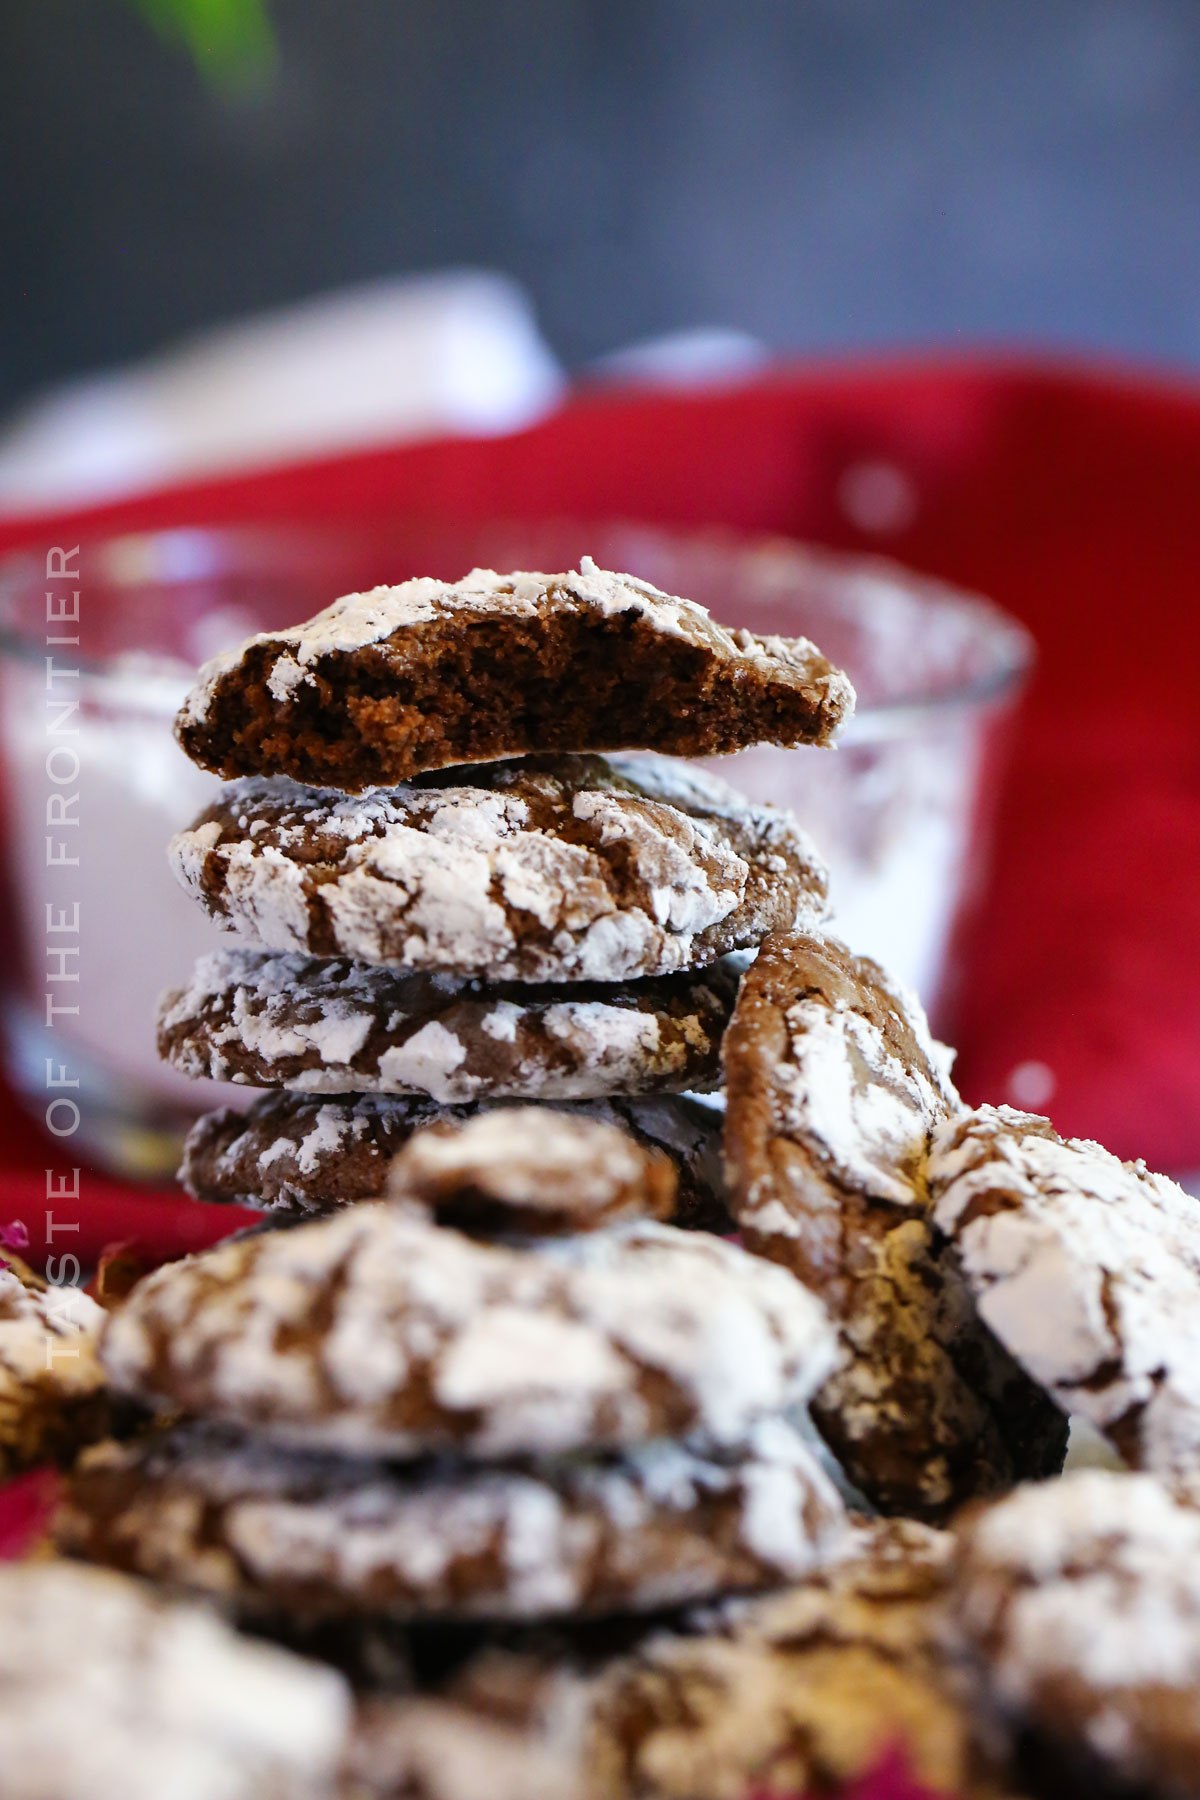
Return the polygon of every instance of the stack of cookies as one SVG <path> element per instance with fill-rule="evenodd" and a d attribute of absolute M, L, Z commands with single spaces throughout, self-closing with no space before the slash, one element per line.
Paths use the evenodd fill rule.
<path fill-rule="evenodd" d="M 58 1536 L 72 1553 L 219 1597 L 242 1618 L 294 1632 L 353 1621 L 535 1620 L 644 1612 L 796 1578 L 822 1560 L 845 1528 L 844 1507 L 795 1417 L 830 1371 L 835 1345 L 822 1306 L 788 1273 L 697 1226 L 725 1224 L 716 1154 L 720 1116 L 683 1092 L 713 1087 L 744 954 L 769 933 L 823 917 L 826 872 L 794 822 L 679 764 L 603 759 L 613 743 L 709 752 L 768 734 L 787 742 L 827 740 L 851 701 L 848 683 L 809 645 L 724 633 L 697 607 L 588 566 L 564 578 L 476 572 L 454 587 L 420 581 L 343 600 L 304 628 L 252 642 L 207 671 L 179 723 L 185 749 L 234 781 L 170 852 L 180 880 L 240 943 L 206 958 L 160 1015 L 161 1050 L 178 1069 L 268 1089 L 246 1114 L 225 1110 L 201 1122 L 188 1144 L 184 1179 L 200 1198 L 254 1205 L 292 1228 L 256 1231 L 148 1277 L 108 1323 L 103 1359 L 114 1388 L 171 1419 L 81 1459 Z"/>
<path fill-rule="evenodd" d="M 170 850 L 178 879 L 238 944 L 200 960 L 186 989 L 167 998 L 159 1023 L 161 1054 L 184 1073 L 271 1089 L 245 1115 L 225 1109 L 200 1122 L 187 1146 L 182 1180 L 195 1196 L 301 1216 L 378 1194 L 390 1159 L 416 1127 L 504 1099 L 581 1103 L 668 1150 L 680 1171 L 680 1208 L 691 1223 L 717 1222 L 719 1119 L 673 1096 L 714 1088 L 741 961 L 769 932 L 822 918 L 826 870 L 790 817 L 749 803 L 699 770 L 658 758 L 606 760 L 598 751 L 633 744 L 693 754 L 734 748 L 764 735 L 784 743 L 828 741 L 853 700 L 847 681 L 807 643 L 725 633 L 699 607 L 584 563 L 580 573 L 555 578 L 476 571 L 454 587 L 423 580 L 346 598 L 300 629 L 258 639 L 208 668 L 180 718 L 180 742 L 201 765 L 237 779 Z"/>

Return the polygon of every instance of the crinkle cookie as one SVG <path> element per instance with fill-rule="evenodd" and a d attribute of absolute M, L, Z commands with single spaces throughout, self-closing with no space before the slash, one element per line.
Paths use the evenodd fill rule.
<path fill-rule="evenodd" d="M 392 1164 L 387 1184 L 390 1197 L 425 1205 L 440 1222 L 479 1236 L 513 1235 L 554 1236 L 598 1229 L 628 1218 L 668 1219 L 675 1205 L 676 1177 L 672 1161 L 660 1151 L 644 1148 L 627 1130 L 599 1120 L 535 1105 L 485 1110 L 466 1122 L 433 1124 L 412 1136 Z"/>
<path fill-rule="evenodd" d="M 908 1521 L 886 1521 L 861 1531 L 851 1553 L 776 1595 L 728 1606 L 701 1620 L 699 1636 L 657 1635 L 599 1677 L 586 1759 L 594 1774 L 596 1800 L 746 1800 L 747 1795 L 839 1793 L 897 1751 L 920 1787 L 957 1797 L 993 1792 L 993 1754 L 975 1732 L 963 1667 L 942 1645 L 943 1607 L 951 1553 L 950 1538 Z"/>
<path fill-rule="evenodd" d="M 819 920 L 824 911 L 827 873 L 811 844 L 787 814 L 750 803 L 706 772 L 652 759 L 611 764 L 597 757 L 568 756 L 486 765 L 355 798 L 266 778 L 236 783 L 170 845 L 171 862 L 181 883 L 219 924 L 269 949 L 334 956 L 504 981 L 621 980 L 696 968 L 732 950 L 756 946 L 769 929 Z"/>
<path fill-rule="evenodd" d="M 41 1460 L 69 1455 L 80 1445 L 102 1435 L 108 1426 L 106 1383 L 97 1355 L 97 1337 L 104 1315 L 94 1301 L 77 1288 L 24 1280 L 0 1259 L 0 1480 Z"/>
<path fill-rule="evenodd" d="M 938 1520 L 962 1500 L 1062 1466 L 1067 1423 L 979 1323 L 954 1265 L 938 1256 L 924 1169 L 931 1133 L 958 1105 L 945 1051 L 931 1039 L 918 1001 L 894 985 L 877 965 L 822 936 L 780 934 L 770 938 L 745 976 L 724 1046 L 728 1101 L 726 1139 L 731 1204 L 747 1247 L 784 1264 L 825 1301 L 840 1329 L 841 1362 L 814 1403 L 814 1417 L 854 1484 L 882 1509 Z"/>
<path fill-rule="evenodd" d="M 1151 1476 L 1085 1469 L 1053 1482 L 1025 1486 L 1001 1501 L 971 1512 L 960 1525 L 959 1567 L 952 1594 L 955 1623 L 979 1659 L 988 1696 L 1016 1726 L 1030 1726 L 1062 1755 L 1064 1771 L 1081 1778 L 1078 1792 L 1097 1790 L 1097 1772 L 1138 1784 L 1137 1791 L 1190 1800 L 1200 1791 L 1200 1513 L 1181 1505 Z"/>
<path fill-rule="evenodd" d="M 796 1430 L 778 1419 L 755 1426 L 746 1447 L 722 1454 L 661 1441 L 610 1459 L 576 1458 L 497 1466 L 449 1462 L 390 1466 L 300 1453 L 196 1426 L 181 1426 L 137 1443 L 100 1445 L 78 1464 L 57 1523 L 57 1541 L 67 1552 L 218 1597 L 247 1614 L 275 1613 L 310 1620 L 349 1614 L 402 1619 L 522 1619 L 659 1609 L 797 1577 L 826 1555 L 845 1530 L 841 1501 Z"/>
<path fill-rule="evenodd" d="M 477 1106 L 444 1107 L 426 1097 L 378 1095 L 325 1098 L 284 1091 L 265 1092 L 245 1113 L 226 1107 L 202 1117 L 189 1132 L 179 1177 L 187 1192 L 204 1201 L 249 1207 L 291 1218 L 322 1215 L 359 1200 L 377 1199 L 384 1191 L 391 1161 L 417 1131 L 486 1116 Z M 720 1152 L 722 1116 L 716 1108 L 680 1095 L 557 1103 L 553 1113 L 566 1120 L 594 1120 L 630 1134 L 640 1146 L 661 1149 L 674 1167 L 677 1182 L 670 1222 L 727 1232 L 735 1229 L 724 1210 Z M 500 1111 L 510 1102 L 495 1102 L 488 1110 Z"/>
<path fill-rule="evenodd" d="M 829 742 L 854 705 L 852 685 L 809 641 L 727 631 L 693 602 L 664 594 L 646 582 L 600 570 L 585 556 L 578 570 L 559 575 L 474 570 L 457 584 L 422 578 L 341 598 L 305 625 L 257 636 L 206 664 L 176 723 L 177 737 L 192 760 L 227 777 L 282 773 L 302 782 L 356 792 L 409 779 L 420 771 L 547 751 L 601 751 L 635 746 L 679 756 L 713 755 L 765 741 L 786 745 Z"/>
<path fill-rule="evenodd" d="M 700 971 L 621 985 L 493 986 L 437 974 L 412 974 L 368 964 L 228 948 L 199 958 L 187 989 L 164 995 L 157 1023 L 162 1058 L 189 1076 L 326 1094 L 363 1093 L 425 1094 L 447 1105 L 495 1097 L 564 1099 L 712 1087 L 718 1078 L 720 1043 L 736 992 L 738 968 L 724 961 Z"/>
<path fill-rule="evenodd" d="M 480 1244 L 402 1207 L 364 1204 L 290 1230 L 240 1238 L 151 1273 L 107 1322 L 101 1354 L 113 1385 L 137 1397 L 262 1432 L 278 1441 L 369 1455 L 404 1457 L 452 1450 L 480 1458 L 610 1449 L 698 1431 L 714 1444 L 737 1444 L 754 1422 L 804 1400 L 830 1367 L 831 1339 L 821 1306 L 785 1272 L 709 1235 L 646 1222 L 517 1248 Z"/>
<path fill-rule="evenodd" d="M 351 1727 L 351 1698 L 341 1678 L 330 1669 L 241 1637 L 206 1608 L 165 1599 L 148 1586 L 111 1572 L 62 1561 L 0 1566 L 0 1743 L 4 1748 L 0 1786 L 6 1800 L 235 1800 L 333 1800 Z"/>
<path fill-rule="evenodd" d="M 937 1225 L 950 1239 L 983 1321 L 1026 1371 L 1063 1409 L 1088 1419 L 1133 1465 L 1200 1481 L 1200 1202 L 1168 1179 L 1119 1160 L 1094 1142 L 1061 1139 L 1047 1120 L 1003 1107 L 984 1107 L 943 1125 L 935 1137 L 929 1171 Z"/>

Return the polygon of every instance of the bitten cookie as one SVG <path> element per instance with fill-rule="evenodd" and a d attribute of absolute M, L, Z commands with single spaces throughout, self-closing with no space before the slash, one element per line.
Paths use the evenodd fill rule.
<path fill-rule="evenodd" d="M 546 751 L 600 751 L 635 746 L 682 756 L 716 754 L 764 741 L 787 745 L 828 742 L 854 705 L 852 685 L 805 639 L 762 638 L 718 626 L 703 608 L 632 578 L 600 570 L 585 556 L 577 572 L 555 575 L 474 570 L 457 584 L 421 579 L 343 597 L 303 626 L 255 637 L 205 666 L 176 723 L 177 738 L 192 760 L 227 777 L 276 773 L 353 792 L 403 781 L 424 770 Z"/>
<path fill-rule="evenodd" d="M 294 1218 L 322 1215 L 359 1200 L 376 1199 L 383 1193 L 391 1161 L 416 1131 L 441 1123 L 454 1124 L 481 1116 L 471 1105 L 449 1108 L 424 1097 L 376 1095 L 324 1098 L 283 1091 L 266 1092 L 244 1114 L 228 1107 L 201 1117 L 188 1135 L 179 1178 L 189 1194 L 206 1202 L 240 1205 Z M 639 1145 L 659 1149 L 671 1160 L 677 1180 L 670 1222 L 727 1232 L 734 1229 L 724 1210 L 720 1154 L 722 1116 L 714 1107 L 682 1096 L 559 1102 L 553 1111 L 563 1118 L 595 1120 L 632 1135 Z"/>
<path fill-rule="evenodd" d="M 106 1384 L 96 1351 L 98 1330 L 105 1316 L 95 1302 L 76 1288 L 27 1283 L 0 1260 L 0 1480 L 43 1459 L 66 1456 L 82 1444 L 102 1435 L 108 1426 Z"/>
<path fill-rule="evenodd" d="M 482 1112 L 469 1121 L 428 1126 L 412 1136 L 391 1166 L 387 1190 L 391 1198 L 421 1203 L 442 1223 L 481 1237 L 511 1234 L 545 1237 L 595 1230 L 628 1218 L 666 1219 L 674 1209 L 676 1180 L 673 1164 L 662 1152 L 644 1148 L 629 1132 L 599 1120 L 536 1106 L 515 1106 Z"/>
<path fill-rule="evenodd" d="M 1025 1486 L 1004 1500 L 969 1514 L 960 1527 L 959 1567 L 952 1594 L 955 1623 L 979 1659 L 987 1692 L 997 1708 L 1017 1726 L 1030 1726 L 1060 1752 L 1065 1776 L 1054 1791 L 1094 1791 L 1098 1772 L 1139 1784 L 1137 1791 L 1192 1800 L 1200 1787 L 1200 1514 L 1175 1502 L 1153 1477 L 1087 1469 L 1050 1483 Z"/>
<path fill-rule="evenodd" d="M 1140 1164 L 1125 1164 L 1093 1142 L 1061 1139 L 1047 1120 L 1005 1107 L 985 1107 L 944 1124 L 936 1134 L 929 1166 L 937 1226 L 950 1238 L 982 1319 L 1026 1371 L 1063 1409 L 1088 1419 L 1132 1465 L 1200 1482 L 1200 1201 Z"/>
<path fill-rule="evenodd" d="M 1062 1466 L 1067 1422 L 979 1323 L 953 1263 L 938 1256 L 924 1169 L 931 1134 L 958 1103 L 944 1050 L 931 1039 L 918 1001 L 893 985 L 878 966 L 828 938 L 796 934 L 770 937 L 744 979 L 724 1047 L 728 1098 L 726 1141 L 731 1203 L 747 1247 L 784 1264 L 825 1301 L 840 1329 L 841 1363 L 814 1401 L 814 1416 L 854 1484 L 885 1510 L 938 1520 L 962 1500 Z"/>
<path fill-rule="evenodd" d="M 828 1370 L 832 1344 L 822 1308 L 789 1274 L 709 1235 L 646 1223 L 516 1248 L 480 1244 L 402 1207 L 365 1204 L 316 1222 L 230 1241 L 149 1275 L 107 1321 L 101 1352 L 112 1383 L 133 1396 L 268 1434 L 277 1441 L 369 1455 L 403 1457 L 454 1450 L 480 1459 L 615 1448 L 698 1431 L 714 1444 L 737 1444 L 756 1421 L 804 1400 Z"/>
<path fill-rule="evenodd" d="M 651 759 L 610 763 L 597 757 L 565 756 L 487 765 L 355 798 L 268 778 L 236 783 L 170 845 L 177 878 L 218 923 L 269 949 L 346 957 L 496 980 L 545 981 L 620 980 L 696 968 L 728 952 L 757 945 L 768 930 L 821 919 L 827 874 L 813 847 L 786 813 L 750 803 L 704 772 Z"/>
<path fill-rule="evenodd" d="M 506 1466 L 449 1464 L 390 1466 L 307 1455 L 187 1425 L 135 1444 L 98 1446 L 78 1465 L 57 1524 L 57 1542 L 69 1553 L 219 1597 L 246 1613 L 317 1619 L 351 1614 L 402 1619 L 524 1619 L 656 1609 L 771 1584 L 805 1573 L 838 1542 L 845 1524 L 841 1502 L 798 1433 L 780 1420 L 756 1426 L 746 1447 L 721 1456 L 662 1441 L 611 1459 L 580 1458 Z"/>
<path fill-rule="evenodd" d="M 582 1098 L 711 1087 L 718 1078 L 720 1043 L 737 988 L 738 967 L 722 961 L 705 970 L 622 985 L 491 986 L 437 974 L 410 975 L 380 966 L 230 948 L 199 958 L 187 989 L 164 996 L 158 1019 L 159 1054 L 184 1074 L 252 1085 L 280 1085 L 307 1093 L 423 1093 L 447 1105 L 500 1096 L 537 1099 Z"/>
<path fill-rule="evenodd" d="M 352 1703 L 344 1682 L 334 1671 L 240 1636 L 205 1608 L 168 1601 L 139 1581 L 61 1561 L 0 1566 L 0 1736 L 4 1800 L 217 1800 L 332 1800 L 350 1732 Z"/>
<path fill-rule="evenodd" d="M 597 1800 L 744 1800 L 750 1793 L 811 1794 L 837 1791 L 871 1773 L 885 1757 L 899 1753 L 913 1781 L 940 1794 L 968 1796 L 992 1792 L 992 1751 L 977 1740 L 962 1667 L 941 1643 L 942 1619 L 952 1540 L 915 1523 L 894 1520 L 862 1530 L 854 1552 L 778 1595 L 720 1609 L 699 1636 L 658 1635 L 599 1678 L 588 1749 Z"/>

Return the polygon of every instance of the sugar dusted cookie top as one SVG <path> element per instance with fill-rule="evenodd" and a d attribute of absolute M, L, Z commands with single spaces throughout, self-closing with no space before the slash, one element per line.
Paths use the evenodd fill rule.
<path fill-rule="evenodd" d="M 932 1792 L 967 1796 L 992 1792 L 988 1759 L 978 1741 L 960 1659 L 942 1643 L 942 1611 L 953 1543 L 948 1537 L 907 1521 L 885 1521 L 859 1533 L 847 1552 L 778 1594 L 720 1608 L 690 1635 L 658 1634 L 599 1676 L 589 1748 L 598 1800 L 673 1800 L 699 1794 L 733 1800 L 758 1792 L 788 1794 L 839 1792 L 870 1774 L 900 1750 L 909 1779 Z"/>
<path fill-rule="evenodd" d="M 351 1713 L 350 1695 L 334 1671 L 240 1636 L 206 1609 L 165 1599 L 149 1587 L 124 1576 L 65 1562 L 0 1566 L 0 1736 L 4 1800 L 220 1800 L 334 1800 L 337 1773 L 346 1749 Z"/>
<path fill-rule="evenodd" d="M 931 1133 L 959 1104 L 943 1047 L 934 1043 L 917 998 L 898 988 L 876 964 L 815 933 L 773 934 L 744 977 L 724 1048 L 728 1098 L 726 1141 L 731 1204 L 748 1246 L 790 1267 L 825 1301 L 840 1327 L 842 1360 L 815 1402 L 815 1415 L 854 1484 L 883 1509 L 939 1520 L 964 1499 L 1061 1466 L 1066 1422 L 979 1324 L 955 1266 L 941 1259 L 932 1228 L 925 1168 Z"/>
<path fill-rule="evenodd" d="M 0 1478 L 49 1456 L 62 1454 L 102 1432 L 106 1416 L 105 1380 L 97 1355 L 98 1332 L 104 1315 L 94 1301 L 73 1286 L 55 1287 L 23 1277 L 0 1261 Z"/>
<path fill-rule="evenodd" d="M 978 1658 L 989 1697 L 1012 1719 L 1101 1764 L 1108 1774 L 1171 1796 L 1195 1793 L 1200 1757 L 1200 1513 L 1179 1503 L 1151 1476 L 1082 1469 L 1055 1482 L 1025 1486 L 1003 1500 L 968 1514 L 959 1527 L 960 1547 L 952 1598 L 955 1627 Z"/>
<path fill-rule="evenodd" d="M 628 1217 L 667 1218 L 675 1205 L 676 1177 L 672 1161 L 660 1151 L 647 1148 L 618 1125 L 541 1106 L 522 1106 L 487 1110 L 464 1122 L 436 1122 L 413 1134 L 393 1162 L 389 1176 L 389 1194 L 427 1206 L 440 1221 L 483 1236 L 510 1233 L 549 1236 L 594 1230 Z"/>
<path fill-rule="evenodd" d="M 759 636 L 718 626 L 703 608 L 628 576 L 601 571 L 585 556 L 579 570 L 560 575 L 475 569 L 456 584 L 422 578 L 341 598 L 309 622 L 284 632 L 261 634 L 207 664 L 179 716 L 176 734 L 193 760 L 226 776 L 274 773 L 354 792 L 407 779 L 419 771 L 540 751 L 599 751 L 637 746 L 683 756 L 719 753 L 763 741 L 791 744 L 828 742 L 853 706 L 852 685 L 806 640 Z"/>
<path fill-rule="evenodd" d="M 457 972 L 497 980 L 621 980 L 697 967 L 731 950 L 754 947 L 771 927 L 818 921 L 825 911 L 826 870 L 810 842 L 786 813 L 752 804 L 700 769 L 677 774 L 660 762 L 561 756 L 473 767 L 457 779 L 406 785 L 355 798 L 268 778 L 234 783 L 170 847 L 176 877 L 218 924 L 266 948 Z"/>
<path fill-rule="evenodd" d="M 1027 1372 L 1066 1411 L 1078 1413 L 1107 1435 L 1126 1460 L 1139 1467 L 1200 1481 L 1200 1200 L 1139 1164 L 1123 1163 L 1096 1143 L 1059 1137 L 1048 1120 L 1006 1107 L 983 1107 L 942 1124 L 935 1135 L 929 1169 L 937 1225 L 951 1241 L 984 1322 Z"/>
<path fill-rule="evenodd" d="M 614 1448 L 697 1431 L 714 1443 L 735 1444 L 756 1421 L 804 1400 L 828 1370 L 833 1347 L 823 1309 L 788 1273 L 708 1235 L 645 1222 L 519 1248 L 480 1244 L 401 1206 L 364 1205 L 292 1229 L 238 1239 L 157 1271 L 140 1283 L 106 1327 L 101 1354 L 114 1386 L 144 1400 L 262 1432 L 278 1441 L 370 1455 L 410 1456 L 455 1449 L 476 1458 Z"/>

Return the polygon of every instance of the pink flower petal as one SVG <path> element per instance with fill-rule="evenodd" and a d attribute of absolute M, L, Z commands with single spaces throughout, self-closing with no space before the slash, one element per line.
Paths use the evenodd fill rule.
<path fill-rule="evenodd" d="M 902 1751 L 893 1751 L 888 1754 L 872 1772 L 838 1791 L 838 1800 L 954 1800 L 953 1796 L 927 1788 L 909 1772 L 907 1759 Z M 747 1795 L 745 1800 L 809 1800 L 809 1796 L 770 1789 L 758 1789 Z"/>
<path fill-rule="evenodd" d="M 0 1561 L 18 1561 L 34 1548 L 46 1530 L 58 1499 L 60 1485 L 57 1473 L 53 1468 L 43 1467 L 28 1471 L 0 1488 Z"/>

